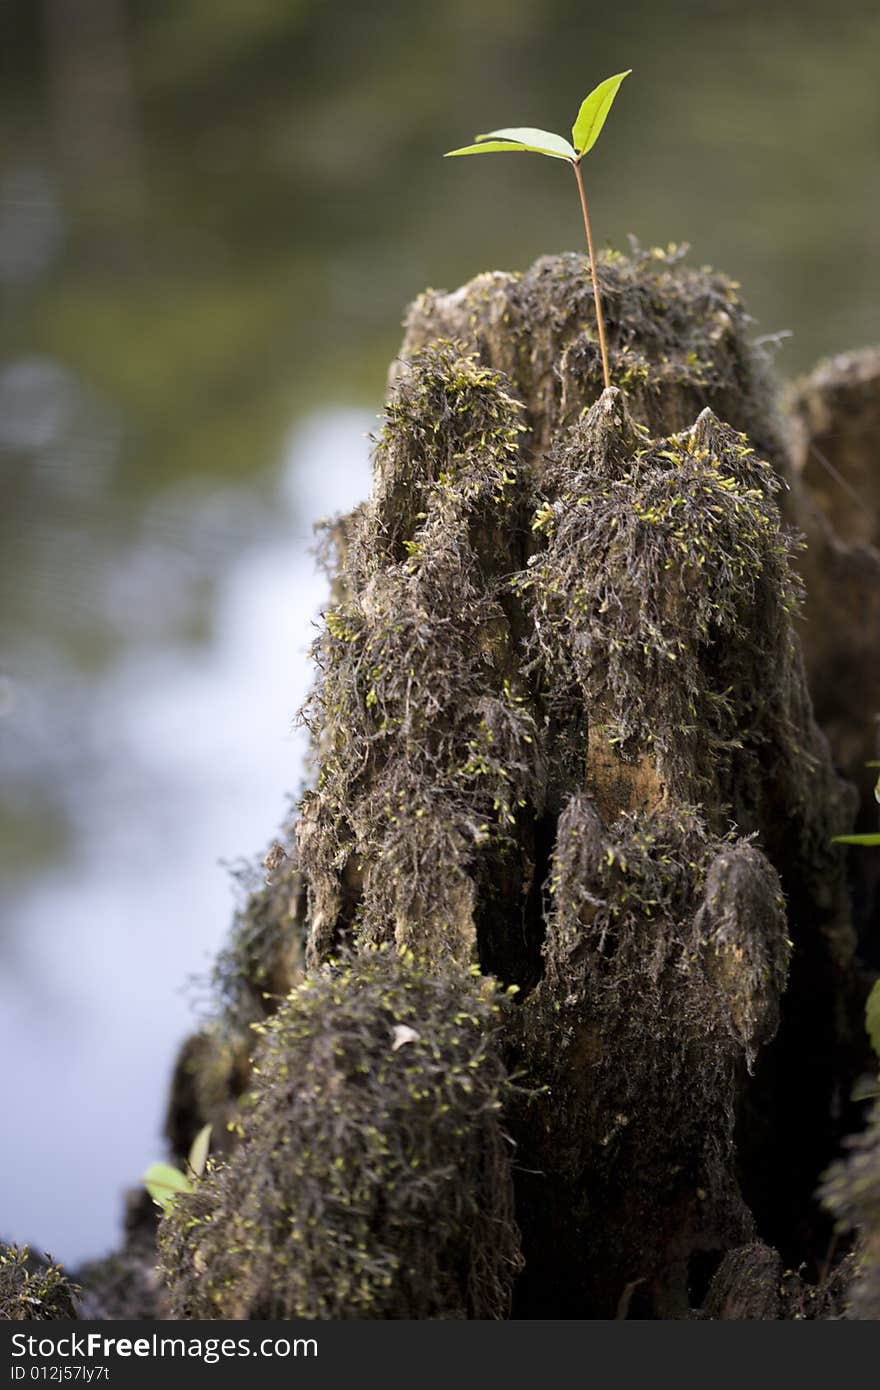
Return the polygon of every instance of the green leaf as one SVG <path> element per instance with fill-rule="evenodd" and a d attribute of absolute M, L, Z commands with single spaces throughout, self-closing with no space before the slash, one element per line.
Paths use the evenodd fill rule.
<path fill-rule="evenodd" d="M 632 70 L 627 70 L 603 81 L 586 97 L 582 103 L 572 131 L 573 141 L 579 157 L 586 154 L 597 141 L 621 83 Z"/>
<path fill-rule="evenodd" d="M 178 1169 L 164 1163 L 158 1163 L 150 1166 L 144 1175 L 143 1182 L 149 1194 L 157 1204 L 167 1211 L 179 1193 L 188 1193 L 192 1191 L 192 1185 L 189 1178 Z"/>
<path fill-rule="evenodd" d="M 866 1027 L 873 1049 L 880 1059 L 880 979 L 874 985 L 867 999 L 865 1014 Z"/>
<path fill-rule="evenodd" d="M 188 1158 L 188 1166 L 191 1172 L 197 1177 L 201 1177 L 204 1172 L 208 1154 L 212 1129 L 212 1124 L 206 1124 L 199 1132 L 195 1138 L 191 1147 Z"/>
<path fill-rule="evenodd" d="M 880 833 L 862 834 L 846 835 L 833 837 L 833 843 L 863 846 L 880 846 Z"/>
<path fill-rule="evenodd" d="M 479 142 L 499 138 L 513 141 L 530 149 L 570 160 L 575 159 L 577 152 L 563 137 L 539 128 L 522 127 L 524 128 L 502 128 L 475 137 Z"/>
<path fill-rule="evenodd" d="M 547 151 L 514 142 L 486 141 L 450 151 L 445 153 L 444 157 L 489 153 L 494 152 L 532 152 L 546 155 Z M 560 158 L 563 156 L 550 156 Z"/>
<path fill-rule="evenodd" d="M 444 157 L 448 157 L 496 152 L 528 152 L 527 147 L 509 142 L 502 142 L 498 141 L 475 144 L 445 152 Z"/>

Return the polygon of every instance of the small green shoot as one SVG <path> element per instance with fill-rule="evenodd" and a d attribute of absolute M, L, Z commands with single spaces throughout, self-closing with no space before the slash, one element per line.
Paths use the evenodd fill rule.
<path fill-rule="evenodd" d="M 602 306 L 596 268 L 592 236 L 580 166 L 581 161 L 597 141 L 622 81 L 633 70 L 628 70 L 604 80 L 583 100 L 572 130 L 572 144 L 559 135 L 538 128 L 526 127 L 501 128 L 475 137 L 476 143 L 450 151 L 443 157 L 506 152 L 531 152 L 566 161 L 572 165 L 577 183 L 586 235 L 591 271 L 604 382 L 606 389 L 611 385 Z"/>
<path fill-rule="evenodd" d="M 193 1191 L 192 1179 L 203 1176 L 208 1156 L 212 1127 L 209 1123 L 203 1127 L 196 1136 L 191 1147 L 186 1166 L 188 1171 L 182 1171 L 166 1163 L 157 1163 L 150 1166 L 144 1175 L 143 1182 L 153 1201 L 166 1213 L 180 1193 L 189 1193 Z"/>

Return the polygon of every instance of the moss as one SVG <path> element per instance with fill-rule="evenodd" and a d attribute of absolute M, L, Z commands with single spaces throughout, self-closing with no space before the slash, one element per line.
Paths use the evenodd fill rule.
<path fill-rule="evenodd" d="M 782 1299 L 783 1263 L 778 1252 L 759 1241 L 755 1241 L 727 1253 L 713 1276 L 701 1316 L 710 1320 L 779 1320 L 782 1316 Z"/>
<path fill-rule="evenodd" d="M 81 1290 L 68 1279 L 63 1270 L 49 1255 L 41 1258 L 33 1254 L 27 1246 L 0 1244 L 0 1320 L 64 1320 L 77 1318 L 77 1299 Z"/>
<path fill-rule="evenodd" d="M 607 827 L 587 794 L 571 798 L 560 821 L 549 883 L 551 902 L 545 946 L 546 976 L 525 1002 L 519 1024 L 530 1079 L 546 1089 L 522 1113 L 523 1169 L 540 1168 L 545 1177 L 526 1180 L 520 1208 L 526 1243 L 577 1269 L 581 1315 L 612 1316 L 613 1299 L 638 1275 L 662 1316 L 683 1315 L 687 1305 L 686 1264 L 695 1251 L 721 1250 L 749 1236 L 752 1223 L 737 1186 L 734 1156 L 735 1097 L 744 1072 L 776 1026 L 789 957 L 785 908 L 777 875 L 754 845 L 711 835 L 697 809 L 683 806 L 622 815 Z M 555 1250 L 539 1241 L 536 1220 L 558 1229 Z M 548 1268 L 526 1268 L 528 1282 L 549 1278 Z"/>
<path fill-rule="evenodd" d="M 378 438 L 372 499 L 327 532 L 338 566 L 315 655 L 319 681 L 304 714 L 312 733 L 317 782 L 301 803 L 290 882 L 252 891 L 219 974 L 226 1007 L 195 1049 L 192 1110 L 217 1104 L 242 1138 L 163 1224 L 163 1260 L 175 1310 L 186 1316 L 504 1316 L 518 1259 L 499 1104 L 519 1148 L 515 1196 L 527 1265 L 514 1290 L 516 1316 L 610 1316 L 631 1297 L 636 1315 L 689 1316 L 690 1292 L 722 1254 L 761 1236 L 815 1255 L 825 1234 L 807 1207 L 834 1144 L 832 1101 L 847 1085 L 853 950 L 841 864 L 830 837 L 846 829 L 850 806 L 813 719 L 795 629 L 800 590 L 791 565 L 797 544 L 779 517 L 781 451 L 760 357 L 749 346 L 736 286 L 709 271 L 688 271 L 674 252 L 604 258 L 617 389 L 601 392 L 589 283 L 583 257 L 546 258 L 521 277 L 487 275 L 452 296 L 429 295 L 414 308 Z M 278 1007 L 278 962 L 307 922 L 307 977 Z M 520 1004 L 499 1017 L 473 970 L 521 986 Z M 475 1088 L 458 1093 L 454 1067 L 465 1055 L 477 1063 Z M 262 1032 L 253 1073 L 241 1042 L 249 1021 Z M 529 1089 L 510 1088 L 498 1052 Z M 393 1049 L 396 1026 L 420 1034 Z"/>
<path fill-rule="evenodd" d="M 707 267 L 689 267 L 685 261 L 687 246 L 643 249 L 633 240 L 629 256 L 608 249 L 598 254 L 598 271 L 604 308 L 612 382 L 625 393 L 632 416 L 658 436 L 685 429 L 705 406 L 748 435 L 760 453 L 782 466 L 784 450 L 768 361 L 762 349 L 749 342 L 751 323 L 734 280 Z M 404 350 L 410 354 L 441 337 L 455 338 L 487 365 L 504 371 L 527 406 L 534 447 L 541 451 L 599 397 L 603 383 L 589 262 L 580 254 L 541 257 L 524 275 L 482 275 L 451 295 L 430 291 L 415 302 L 408 317 Z"/>
<path fill-rule="evenodd" d="M 228 1150 L 235 1141 L 238 1111 L 241 1098 L 247 1090 L 250 1079 L 251 1036 L 248 1029 L 235 1026 L 221 1016 L 207 1021 L 202 1028 L 184 1042 L 176 1059 L 166 1114 L 164 1130 L 171 1154 L 181 1165 L 186 1158 L 196 1135 L 205 1124 L 212 1125 L 212 1148 L 215 1152 Z"/>
<path fill-rule="evenodd" d="M 317 790 L 307 798 L 298 830 L 300 856 L 309 881 L 313 960 L 332 952 L 347 933 L 367 945 L 391 939 L 407 945 L 411 923 L 421 922 L 419 947 L 468 961 L 478 958 L 473 915 L 475 863 L 513 844 L 519 811 L 536 796 L 540 759 L 534 718 L 523 699 L 506 585 L 510 537 L 526 521 L 525 481 L 518 451 L 520 409 L 499 373 L 483 368 L 453 347 L 441 346 L 416 357 L 398 381 L 377 446 L 375 494 L 351 533 L 345 584 L 350 600 L 328 612 L 315 655 L 322 675 L 306 715 L 321 756 Z"/>
<path fill-rule="evenodd" d="M 847 1141 L 848 1154 L 831 1166 L 822 1186 L 822 1198 L 842 1232 L 856 1231 L 858 1237 L 853 1263 L 852 1278 L 848 1293 L 847 1316 L 854 1319 L 880 1320 L 880 1103 L 875 1102 L 864 1130 Z"/>
<path fill-rule="evenodd" d="M 838 1319 L 844 1315 L 848 1289 L 853 1273 L 852 1257 L 848 1256 L 826 1272 L 818 1283 L 807 1282 L 800 1271 L 785 1269 L 779 1253 L 758 1240 L 726 1254 L 712 1278 L 703 1309 L 695 1316 L 712 1320 L 799 1320 Z"/>
<path fill-rule="evenodd" d="M 243 1114 L 244 1142 L 227 1163 L 210 1167 L 194 1193 L 177 1201 L 160 1228 L 161 1255 L 174 1317 L 503 1317 L 520 1260 L 513 1218 L 509 1149 L 499 1119 L 509 1085 L 496 1046 L 500 1004 L 492 985 L 455 966 L 427 971 L 412 958 L 381 949 L 322 969 L 297 988 L 271 1020 L 261 1026 L 253 1093 Z"/>
<path fill-rule="evenodd" d="M 605 394 L 582 421 L 564 433 L 545 464 L 541 498 L 531 526 L 545 544 L 515 583 L 533 610 L 533 647 L 544 686 L 589 709 L 591 720 L 626 761 L 648 750 L 662 780 L 684 800 L 706 799 L 735 750 L 769 739 L 781 750 L 793 743 L 781 694 L 787 688 L 793 643 L 790 619 L 799 595 L 790 561 L 794 542 L 782 526 L 774 497 L 780 485 L 770 465 L 758 457 L 746 438 L 705 411 L 690 429 L 656 441 L 635 427 L 616 393 Z"/>

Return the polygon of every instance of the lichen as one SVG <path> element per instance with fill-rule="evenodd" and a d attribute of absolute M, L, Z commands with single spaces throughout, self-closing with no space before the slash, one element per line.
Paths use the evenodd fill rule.
<path fill-rule="evenodd" d="M 509 1085 L 496 1045 L 502 998 L 490 983 L 457 966 L 428 970 L 412 957 L 382 948 L 321 968 L 295 989 L 272 1018 L 260 1026 L 252 1095 L 242 1110 L 243 1142 L 226 1163 L 211 1164 L 192 1195 L 179 1197 L 160 1227 L 160 1251 L 174 1316 L 191 1318 L 504 1317 L 521 1257 L 512 1216 L 511 1149 L 499 1122 Z"/>

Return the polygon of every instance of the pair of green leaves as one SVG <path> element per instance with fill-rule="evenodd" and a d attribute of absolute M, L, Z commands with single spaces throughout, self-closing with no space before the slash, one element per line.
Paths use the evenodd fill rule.
<path fill-rule="evenodd" d="M 143 1178 L 144 1185 L 155 1203 L 167 1212 L 176 1198 L 182 1193 L 193 1192 L 192 1178 L 200 1178 L 204 1172 L 208 1155 L 212 1127 L 209 1123 L 200 1130 L 192 1144 L 187 1161 L 187 1171 L 182 1171 L 166 1163 L 157 1163 L 150 1166 Z"/>
<path fill-rule="evenodd" d="M 572 144 L 559 135 L 537 128 L 525 127 L 503 128 L 475 137 L 478 143 L 448 152 L 446 157 L 497 152 L 532 152 L 577 163 L 592 149 L 600 134 L 622 81 L 633 70 L 627 70 L 600 83 L 583 101 L 572 130 Z"/>

